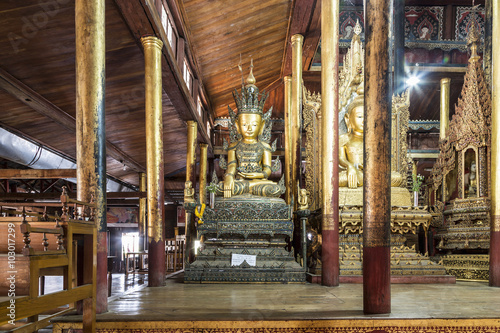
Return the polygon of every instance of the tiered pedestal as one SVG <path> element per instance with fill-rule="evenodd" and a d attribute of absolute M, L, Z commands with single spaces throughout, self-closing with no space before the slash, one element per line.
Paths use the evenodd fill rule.
<path fill-rule="evenodd" d="M 455 277 L 445 275 L 446 271 L 442 263 L 434 262 L 428 256 L 417 253 L 414 245 L 409 245 L 408 235 L 414 235 L 421 226 L 426 233 L 433 217 L 424 206 L 412 207 L 410 193 L 406 188 L 391 188 L 391 283 L 431 283 L 455 283 Z M 342 188 L 339 191 L 340 215 L 339 235 L 340 253 L 340 277 L 341 282 L 361 283 L 362 279 L 363 209 L 363 188 L 352 189 Z M 321 272 L 317 269 L 312 275 L 318 276 Z M 402 277 L 395 280 L 394 277 Z M 315 279 L 307 277 L 312 281 Z"/>
<path fill-rule="evenodd" d="M 405 245 L 406 241 L 406 236 L 394 234 L 391 237 L 391 275 L 396 276 L 442 276 L 446 275 L 445 268 L 441 264 L 431 261 L 429 257 L 416 252 L 415 245 L 409 247 Z M 343 276 L 358 276 L 362 275 L 362 235 L 357 234 L 355 235 L 340 235 L 340 274 Z"/>
<path fill-rule="evenodd" d="M 485 197 L 461 199 L 455 199 L 446 208 L 443 214 L 446 220 L 444 227 L 438 232 L 436 236 L 440 241 L 437 248 L 443 251 L 472 250 L 488 250 L 490 243 L 490 199 Z"/>
<path fill-rule="evenodd" d="M 203 223 L 198 225 L 198 236 L 202 241 L 202 245 L 197 254 L 194 263 L 186 264 L 184 278 L 187 283 L 299 283 L 305 282 L 305 273 L 303 268 L 295 262 L 293 254 L 286 249 L 293 233 L 292 209 L 280 198 L 265 198 L 246 195 L 230 198 L 217 198 L 213 209 L 207 207 L 203 216 Z"/>
<path fill-rule="evenodd" d="M 490 198 L 484 197 L 472 197 L 463 199 L 455 199 L 446 207 L 443 213 L 445 221 L 436 236 L 440 240 L 437 248 L 448 253 L 448 255 L 443 256 L 443 263 L 446 269 L 447 273 L 455 276 L 459 279 L 472 280 L 489 280 L 489 257 L 486 253 L 490 246 Z"/>

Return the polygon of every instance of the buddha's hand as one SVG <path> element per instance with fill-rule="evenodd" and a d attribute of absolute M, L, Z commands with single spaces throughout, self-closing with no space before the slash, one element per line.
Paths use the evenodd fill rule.
<path fill-rule="evenodd" d="M 239 175 L 244 178 L 249 179 L 260 179 L 264 178 L 264 173 L 262 172 L 238 172 Z"/>
<path fill-rule="evenodd" d="M 347 169 L 348 187 L 351 188 L 357 188 L 358 180 L 357 172 L 356 168 L 352 165 L 348 165 L 350 166 Z"/>
<path fill-rule="evenodd" d="M 229 198 L 232 196 L 234 185 L 234 177 L 230 175 L 226 175 L 224 181 L 224 196 L 225 198 Z"/>

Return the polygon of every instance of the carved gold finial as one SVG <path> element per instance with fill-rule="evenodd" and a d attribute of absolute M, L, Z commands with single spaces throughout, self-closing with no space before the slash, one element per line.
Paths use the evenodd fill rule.
<path fill-rule="evenodd" d="M 256 81 L 256 80 L 253 74 L 253 58 L 251 58 L 250 72 L 249 75 L 246 80 L 247 86 L 252 85 L 252 86 L 255 85 Z"/>
<path fill-rule="evenodd" d="M 478 61 L 480 58 L 478 54 L 477 55 L 478 45 L 480 38 L 479 32 L 477 28 L 477 23 L 475 19 L 470 28 L 467 40 L 467 44 L 470 45 L 471 51 L 471 56 L 469 60 L 469 62 Z"/>
<path fill-rule="evenodd" d="M 354 33 L 359 36 L 361 34 L 362 30 L 362 28 L 360 24 L 359 19 L 358 19 L 356 24 L 354 28 Z"/>
<path fill-rule="evenodd" d="M 253 74 L 253 59 L 251 59 L 250 72 L 246 80 L 246 85 L 242 86 L 241 94 L 236 90 L 232 93 L 237 106 L 238 114 L 247 113 L 255 113 L 264 116 L 263 110 L 265 102 L 269 94 L 264 91 L 260 94 L 258 88 L 255 84 L 256 80 Z M 234 111 L 230 110 L 230 116 L 233 118 Z M 237 65 L 241 69 L 241 65 Z"/>

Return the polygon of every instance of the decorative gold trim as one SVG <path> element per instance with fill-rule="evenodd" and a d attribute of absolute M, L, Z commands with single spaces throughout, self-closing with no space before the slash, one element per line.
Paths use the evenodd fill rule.
<path fill-rule="evenodd" d="M 116 322 L 96 322 L 96 332 L 117 333 L 131 333 L 140 330 L 148 330 L 148 332 L 176 333 L 180 332 L 187 333 L 209 332 L 216 333 L 231 332 L 266 333 L 278 332 L 283 333 L 299 333 L 303 332 L 318 333 L 367 333 L 375 331 L 384 331 L 388 333 L 404 332 L 409 333 L 439 333 L 443 332 L 466 333 L 494 332 L 500 330 L 500 321 L 496 319 L 392 319 L 383 320 L 371 318 L 367 319 L 317 320 L 299 320 L 277 321 L 266 320 L 244 321 L 138 321 Z M 71 329 L 82 329 L 82 323 L 60 323 L 54 323 L 53 333 L 59 333 Z"/>

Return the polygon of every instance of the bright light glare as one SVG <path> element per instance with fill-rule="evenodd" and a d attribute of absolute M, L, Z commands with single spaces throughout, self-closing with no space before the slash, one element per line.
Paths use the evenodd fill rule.
<path fill-rule="evenodd" d="M 420 79 L 416 76 L 411 76 L 407 81 L 407 85 L 411 87 L 412 86 L 413 86 L 417 85 L 420 81 Z"/>

